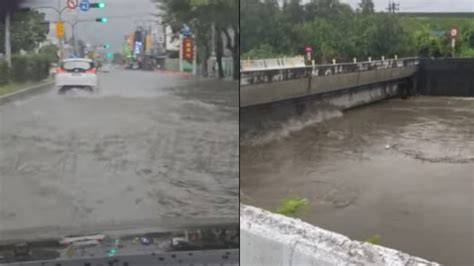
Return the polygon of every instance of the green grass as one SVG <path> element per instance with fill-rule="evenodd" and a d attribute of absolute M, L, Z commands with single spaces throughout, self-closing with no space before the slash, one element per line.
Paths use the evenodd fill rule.
<path fill-rule="evenodd" d="M 283 215 L 292 217 L 296 217 L 306 213 L 309 208 L 309 204 L 306 198 L 293 197 L 295 198 L 291 198 L 285 199 L 283 200 L 280 205 L 277 209 L 276 212 Z"/>
<path fill-rule="evenodd" d="M 11 82 L 5 85 L 0 85 L 0 96 L 1 96 L 30 87 L 36 84 L 42 84 L 52 80 L 51 79 L 47 79 L 47 80 L 39 82 L 27 82 L 21 83 L 15 82 Z"/>
<path fill-rule="evenodd" d="M 381 238 L 381 236 L 376 234 L 377 235 L 373 235 L 366 239 L 365 242 L 366 242 L 376 245 L 380 245 L 382 241 Z"/>

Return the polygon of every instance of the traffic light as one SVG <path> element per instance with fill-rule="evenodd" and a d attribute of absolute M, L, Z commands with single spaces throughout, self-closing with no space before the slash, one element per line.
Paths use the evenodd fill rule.
<path fill-rule="evenodd" d="M 110 44 L 105 44 L 102 46 L 106 49 L 110 48 L 111 47 Z"/>
<path fill-rule="evenodd" d="M 101 18 L 96 18 L 96 22 L 105 23 L 107 23 L 108 19 L 105 17 L 99 17 Z"/>
<path fill-rule="evenodd" d="M 64 22 L 60 21 L 58 23 L 57 21 L 56 28 L 56 35 L 58 39 L 60 39 L 64 38 Z"/>
<path fill-rule="evenodd" d="M 102 9 L 105 8 L 106 4 L 105 6 L 105 3 L 101 2 L 99 3 L 90 3 L 90 8 L 98 8 Z"/>

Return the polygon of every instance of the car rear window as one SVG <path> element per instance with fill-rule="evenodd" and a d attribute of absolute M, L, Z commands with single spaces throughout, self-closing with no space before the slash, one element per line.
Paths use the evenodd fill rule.
<path fill-rule="evenodd" d="M 63 69 L 67 71 L 75 71 L 73 70 L 86 71 L 91 69 L 95 66 L 94 65 L 92 62 L 82 61 L 68 61 L 63 63 Z"/>

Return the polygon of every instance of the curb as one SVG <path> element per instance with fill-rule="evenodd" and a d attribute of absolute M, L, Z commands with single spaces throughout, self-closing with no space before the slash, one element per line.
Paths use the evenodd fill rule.
<path fill-rule="evenodd" d="M 175 71 L 167 70 L 155 70 L 155 72 L 163 74 L 169 74 L 173 75 L 184 76 L 189 77 L 194 75 L 192 73 L 184 72 Z"/>
<path fill-rule="evenodd" d="M 0 97 L 0 105 L 17 100 L 23 97 L 40 93 L 48 90 L 51 89 L 53 84 L 54 84 L 54 80 L 48 80 L 50 81 L 43 82 L 39 84 L 17 91 L 1 96 Z"/>

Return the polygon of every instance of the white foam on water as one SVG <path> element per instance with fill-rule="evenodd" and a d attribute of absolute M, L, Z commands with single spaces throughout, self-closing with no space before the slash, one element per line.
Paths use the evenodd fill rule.
<path fill-rule="evenodd" d="M 280 126 L 275 129 L 272 129 L 262 134 L 252 137 L 247 140 L 243 139 L 242 144 L 254 146 L 263 145 L 271 142 L 280 140 L 289 137 L 293 133 L 300 131 L 306 128 L 330 119 L 341 117 L 344 114 L 338 110 L 319 110 L 317 111 L 297 118 L 293 118 L 281 123 Z"/>
<path fill-rule="evenodd" d="M 203 109 L 207 110 L 208 111 L 213 111 L 217 110 L 218 107 L 216 105 L 200 101 L 196 100 L 186 100 L 185 103 L 186 104 Z"/>

